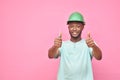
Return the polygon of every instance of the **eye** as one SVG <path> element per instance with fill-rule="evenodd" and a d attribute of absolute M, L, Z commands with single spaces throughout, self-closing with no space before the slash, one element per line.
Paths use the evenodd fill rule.
<path fill-rule="evenodd" d="M 77 26 L 80 27 L 80 25 Z"/>
<path fill-rule="evenodd" d="M 69 28 L 73 28 L 75 26 L 69 26 Z"/>
<path fill-rule="evenodd" d="M 77 28 L 80 28 L 80 25 L 77 25 Z"/>
<path fill-rule="evenodd" d="M 82 27 L 82 24 L 79 24 L 76 26 L 81 27 Z"/>

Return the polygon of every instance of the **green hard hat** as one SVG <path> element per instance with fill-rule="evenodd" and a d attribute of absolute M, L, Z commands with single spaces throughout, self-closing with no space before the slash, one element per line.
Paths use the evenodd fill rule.
<path fill-rule="evenodd" d="M 69 24 L 69 22 L 80 22 L 84 24 L 84 19 L 81 13 L 77 12 L 72 13 L 69 17 L 69 20 L 68 18 L 67 24 Z"/>

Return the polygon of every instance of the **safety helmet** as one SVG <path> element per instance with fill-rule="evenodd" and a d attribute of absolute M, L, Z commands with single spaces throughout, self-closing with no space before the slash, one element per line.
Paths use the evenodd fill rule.
<path fill-rule="evenodd" d="M 69 17 L 68 21 L 67 22 L 68 25 L 70 22 L 79 22 L 85 24 L 84 19 L 81 13 L 77 12 L 73 12 Z"/>

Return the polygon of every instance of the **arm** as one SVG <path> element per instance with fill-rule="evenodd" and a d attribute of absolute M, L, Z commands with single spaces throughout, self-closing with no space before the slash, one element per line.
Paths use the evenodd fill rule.
<path fill-rule="evenodd" d="M 90 36 L 90 32 L 88 35 L 88 39 L 87 37 L 86 42 L 89 48 L 90 47 L 93 49 L 92 54 L 97 60 L 101 60 L 102 58 L 102 52 L 99 47 L 95 44 L 93 40 Z"/>
<path fill-rule="evenodd" d="M 59 51 L 57 47 L 53 46 L 48 50 L 48 57 L 51 58 L 58 57 L 59 55 Z"/>
<path fill-rule="evenodd" d="M 93 50 L 92 53 L 93 55 L 97 60 L 101 60 L 102 58 L 102 52 L 99 47 L 94 44 L 94 46 L 92 46 Z"/>
<path fill-rule="evenodd" d="M 54 44 L 48 51 L 48 57 L 51 58 L 56 58 L 60 55 L 60 51 L 58 49 L 61 47 L 62 43 L 62 34 L 60 34 L 60 36 L 54 40 Z"/>

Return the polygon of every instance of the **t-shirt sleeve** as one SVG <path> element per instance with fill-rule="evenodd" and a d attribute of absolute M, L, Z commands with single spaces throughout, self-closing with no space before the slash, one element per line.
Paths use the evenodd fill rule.
<path fill-rule="evenodd" d="M 60 47 L 59 50 L 59 56 L 61 56 L 62 51 L 62 47 Z"/>
<path fill-rule="evenodd" d="M 59 49 L 59 56 L 61 56 L 61 54 L 62 54 L 64 50 L 64 48 L 65 44 L 64 46 L 65 42 L 63 40 L 61 47 Z"/>
<path fill-rule="evenodd" d="M 58 54 L 55 55 L 54 58 L 59 58 L 57 57 L 61 56 L 63 44 L 62 45 L 59 49 L 58 47 Z"/>
<path fill-rule="evenodd" d="M 93 55 L 92 51 L 94 50 L 91 48 L 89 48 L 89 51 L 91 59 L 92 59 Z"/>
<path fill-rule="evenodd" d="M 93 54 L 93 49 L 91 47 L 89 49 L 91 58 L 92 60 Z M 98 46 L 95 41 L 94 40 L 95 45 L 97 45 Z"/>

